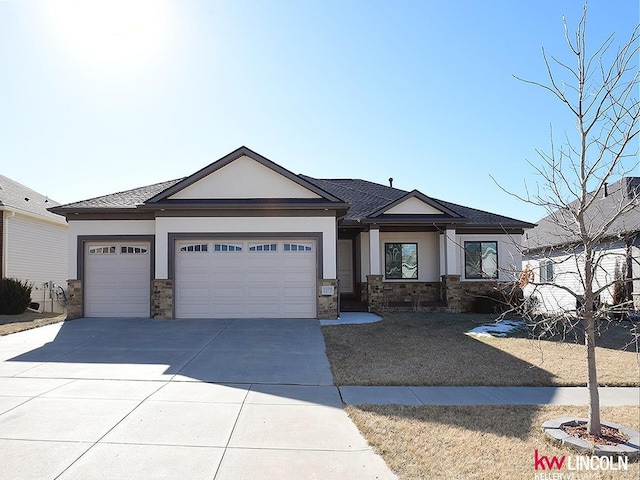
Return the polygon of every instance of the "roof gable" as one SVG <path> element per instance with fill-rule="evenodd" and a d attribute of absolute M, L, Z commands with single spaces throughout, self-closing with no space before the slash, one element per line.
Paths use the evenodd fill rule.
<path fill-rule="evenodd" d="M 462 218 L 459 214 L 447 208 L 428 197 L 417 190 L 414 190 L 397 200 L 385 206 L 381 209 L 371 214 L 371 218 L 383 215 L 432 215 Z"/>
<path fill-rule="evenodd" d="M 410 197 L 405 199 L 396 205 L 390 208 L 385 211 L 386 214 L 427 214 L 431 215 L 436 214 L 442 214 L 441 211 L 426 203 L 414 197 Z"/>
<path fill-rule="evenodd" d="M 181 181 L 147 201 L 147 204 L 164 201 L 223 200 L 278 199 L 295 199 L 341 201 L 298 175 L 296 175 L 244 146 L 238 149 Z"/>

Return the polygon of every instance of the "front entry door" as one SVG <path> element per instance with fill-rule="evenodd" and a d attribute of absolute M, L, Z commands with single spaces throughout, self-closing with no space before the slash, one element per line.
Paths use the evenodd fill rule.
<path fill-rule="evenodd" d="M 347 239 L 345 240 L 338 240 L 338 276 L 340 284 L 340 293 L 345 294 L 354 292 L 353 259 L 352 240 Z"/>

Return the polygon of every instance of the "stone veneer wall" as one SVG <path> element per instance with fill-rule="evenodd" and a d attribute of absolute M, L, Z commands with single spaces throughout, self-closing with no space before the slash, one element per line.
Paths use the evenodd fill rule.
<path fill-rule="evenodd" d="M 367 282 L 358 282 L 355 290 L 359 295 L 358 300 L 364 303 L 368 303 L 368 286 Z"/>
<path fill-rule="evenodd" d="M 367 288 L 368 310 L 370 312 L 382 312 L 384 304 L 384 295 L 382 275 L 367 275 Z"/>
<path fill-rule="evenodd" d="M 474 298 L 505 284 L 505 282 L 489 281 L 461 282 L 459 275 L 442 276 L 442 282 L 383 282 L 383 275 L 367 275 L 367 283 L 362 283 L 361 297 L 368 305 L 368 311 L 380 313 L 386 311 L 404 311 L 408 308 L 416 308 L 418 302 L 445 302 L 447 306 L 437 306 L 432 308 L 440 311 L 446 311 L 452 313 L 471 312 Z M 406 306 L 397 306 L 392 303 L 402 303 Z"/>
<path fill-rule="evenodd" d="M 510 282 L 500 282 L 493 280 L 466 282 L 460 281 L 460 276 L 454 275 L 443 276 L 443 280 L 448 307 L 448 311 L 452 313 L 459 313 L 472 311 L 474 299 L 487 293 L 497 288 L 513 284 Z"/>
<path fill-rule="evenodd" d="M 82 307 L 83 303 L 82 292 L 82 280 L 70 279 L 67 282 L 67 303 L 66 307 L 67 311 L 67 318 L 68 320 L 80 318 L 83 316 L 83 311 Z"/>
<path fill-rule="evenodd" d="M 322 279 L 318 281 L 317 299 L 318 297 L 317 308 L 317 319 L 337 319 L 339 315 L 338 308 L 338 283 L 337 279 Z M 322 295 L 322 286 L 333 286 L 333 295 Z"/>
<path fill-rule="evenodd" d="M 387 282 L 383 284 L 384 298 L 385 305 L 391 302 L 398 302 L 413 303 L 417 301 L 436 302 L 442 300 L 441 287 L 441 282 L 397 282 Z"/>
<path fill-rule="evenodd" d="M 152 284 L 151 313 L 151 318 L 162 320 L 173 319 L 173 281 L 170 279 L 153 279 Z"/>

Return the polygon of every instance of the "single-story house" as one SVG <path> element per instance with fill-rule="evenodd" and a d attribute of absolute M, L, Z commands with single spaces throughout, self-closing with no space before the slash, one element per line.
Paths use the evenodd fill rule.
<path fill-rule="evenodd" d="M 13 278 L 33 284 L 32 300 L 40 311 L 64 312 L 68 261 L 68 226 L 63 216 L 51 212 L 47 210 L 60 204 L 5 176 L 0 175 L 0 274 L 2 278 Z"/>
<path fill-rule="evenodd" d="M 419 303 L 450 311 L 461 311 L 468 307 L 465 292 L 515 278 L 513 272 L 520 270 L 522 258 L 517 247 L 522 235 L 533 224 L 427 197 L 416 190 L 409 192 L 363 180 L 351 179 L 318 179 L 294 173 L 243 146 L 188 177 L 56 207 L 51 210 L 66 217 L 69 224 L 69 316 L 135 316 L 159 318 L 219 318 L 248 317 L 337 318 L 341 301 L 361 302 L 366 310 L 377 311 L 389 306 Z"/>
<path fill-rule="evenodd" d="M 640 177 L 623 177 L 618 181 L 589 194 L 596 199 L 586 214 L 586 225 L 592 236 L 599 234 L 600 238 L 595 248 L 598 265 L 594 278 L 594 289 L 604 288 L 599 297 L 600 302 L 613 305 L 614 283 L 621 281 L 626 287 L 627 302 L 633 300 L 636 309 L 640 309 L 640 222 L 640 209 L 637 204 L 640 191 Z M 556 211 L 540 220 L 536 227 L 526 232 L 524 239 L 523 269 L 528 267 L 533 273 L 533 281 L 524 289 L 525 295 L 534 296 L 538 303 L 537 307 L 542 312 L 574 311 L 581 301 L 567 290 L 579 295 L 585 294 L 581 278 L 584 274 L 584 251 L 570 213 L 568 209 Z M 623 212 L 612 222 L 618 212 Z"/>

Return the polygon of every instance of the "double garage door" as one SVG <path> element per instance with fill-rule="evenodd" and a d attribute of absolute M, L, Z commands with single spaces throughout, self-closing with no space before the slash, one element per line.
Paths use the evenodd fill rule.
<path fill-rule="evenodd" d="M 295 239 L 220 240 L 213 239 L 176 240 L 174 256 L 174 304 L 176 318 L 316 318 L 317 246 L 315 240 Z M 97 242 L 85 244 L 84 310 L 87 317 L 150 317 L 151 248 L 148 242 Z"/>
<path fill-rule="evenodd" d="M 242 240 L 211 240 L 176 241 L 174 286 L 176 318 L 316 318 L 316 243 L 311 240 Z"/>

